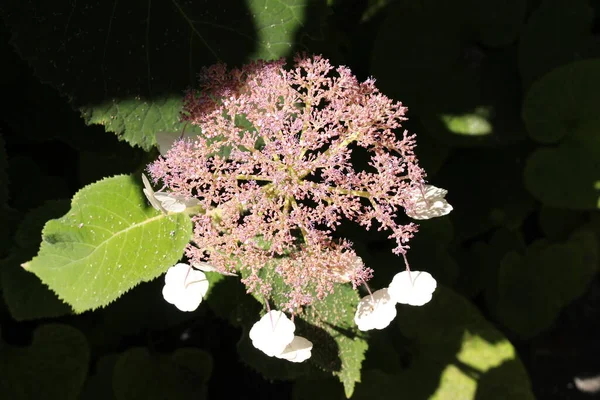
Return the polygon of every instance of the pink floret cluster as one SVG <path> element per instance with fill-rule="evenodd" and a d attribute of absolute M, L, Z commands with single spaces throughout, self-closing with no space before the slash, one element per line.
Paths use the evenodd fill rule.
<path fill-rule="evenodd" d="M 155 182 L 161 182 L 172 194 L 199 199 L 199 213 L 192 217 L 194 228 L 192 241 L 185 251 L 192 263 L 208 262 L 222 273 L 240 273 L 248 290 L 266 298 L 271 296 L 273 279 L 281 279 L 289 290 L 283 308 L 294 311 L 332 293 L 335 283 L 350 282 L 356 287 L 371 278 L 373 272 L 363 264 L 348 241 L 331 238 L 342 219 L 355 222 L 367 229 L 387 230 L 396 244 L 394 253 L 405 255 L 407 243 L 416 231 L 416 224 L 398 224 L 398 211 L 414 209 L 415 196 L 409 195 L 420 189 L 425 175 L 414 153 L 415 137 L 400 129 L 407 109 L 379 92 L 372 78 L 360 83 L 347 67 L 333 67 L 323 57 L 298 55 L 290 69 L 286 69 L 285 60 L 255 62 L 230 71 L 221 63 L 206 69 L 201 74 L 201 89 L 187 94 L 182 114 L 184 120 L 201 128 L 202 134 L 194 140 L 178 140 L 167 153 L 149 166 L 148 171 Z M 353 157 L 366 157 L 369 166 L 364 170 L 355 170 Z"/>

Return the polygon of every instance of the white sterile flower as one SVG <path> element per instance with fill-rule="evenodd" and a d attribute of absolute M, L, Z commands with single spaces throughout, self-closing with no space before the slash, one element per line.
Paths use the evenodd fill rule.
<path fill-rule="evenodd" d="M 305 361 L 311 357 L 311 351 L 313 346 L 312 342 L 303 337 L 299 336 L 294 336 L 294 338 L 290 344 L 288 344 L 282 353 L 275 356 L 281 359 L 285 359 L 289 361 L 299 363 Z"/>
<path fill-rule="evenodd" d="M 155 193 L 147 178 L 144 173 L 143 175 L 142 173 L 142 180 L 144 185 L 143 192 L 150 203 L 156 210 L 163 212 L 166 214 L 166 210 L 162 207 L 161 203 L 155 198 Z"/>
<path fill-rule="evenodd" d="M 409 209 L 406 209 L 406 214 L 411 218 L 419 220 L 428 219 L 443 216 L 449 214 L 454 208 L 444 199 L 448 191 L 431 185 L 423 185 L 422 189 L 417 187 L 411 194 L 413 201 L 413 207 Z"/>
<path fill-rule="evenodd" d="M 281 355 L 289 344 L 293 341 L 294 337 L 295 325 L 282 311 L 272 310 L 264 315 L 259 321 L 254 324 L 249 333 L 249 336 L 254 346 L 269 356 L 272 357 Z"/>
<path fill-rule="evenodd" d="M 369 295 L 361 299 L 358 305 L 354 320 L 357 325 L 359 330 L 364 331 L 375 329 L 383 329 L 389 325 L 392 320 L 396 317 L 396 302 L 392 299 L 388 293 L 388 289 L 384 288 L 376 291 Z"/>
<path fill-rule="evenodd" d="M 194 198 L 185 199 L 185 197 L 162 192 L 154 192 L 146 176 L 142 173 L 142 178 L 144 185 L 143 192 L 148 200 L 155 209 L 164 213 L 171 212 L 177 213 L 182 212 L 187 208 L 195 206 L 199 204 L 198 200 Z"/>
<path fill-rule="evenodd" d="M 190 312 L 196 310 L 200 304 L 209 287 L 209 283 L 205 274 L 201 271 L 196 270 L 192 268 L 187 264 L 179 263 L 167 270 L 165 277 L 165 285 L 162 291 L 164 299 L 169 303 L 174 305 L 182 311 Z"/>
<path fill-rule="evenodd" d="M 432 299 L 432 295 L 437 286 L 437 282 L 428 272 L 422 271 L 404 271 L 395 275 L 388 288 L 388 293 L 396 302 L 416 306 L 421 306 L 427 303 Z"/>
<path fill-rule="evenodd" d="M 202 271 L 207 272 L 215 272 L 219 273 L 223 275 L 232 276 L 238 276 L 235 273 L 223 272 L 218 271 L 215 267 L 208 263 L 204 262 L 199 262 L 197 263 L 192 263 L 191 265 L 195 268 Z"/>
<path fill-rule="evenodd" d="M 193 207 L 199 204 L 199 202 L 197 199 L 193 198 L 186 199 L 185 197 L 161 192 L 155 192 L 154 196 L 161 204 L 161 205 L 165 210 L 176 213 L 183 212 L 186 208 Z"/>

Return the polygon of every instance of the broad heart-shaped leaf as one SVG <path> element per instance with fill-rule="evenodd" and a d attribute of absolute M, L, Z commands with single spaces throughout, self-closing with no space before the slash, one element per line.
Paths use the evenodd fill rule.
<path fill-rule="evenodd" d="M 352 400 L 379 399 L 383 400 L 403 398 L 412 399 L 468 399 L 497 400 L 510 399 L 529 400 L 534 398 L 526 371 L 509 341 L 485 319 L 471 303 L 444 286 L 439 286 L 434 294 L 432 301 L 423 307 L 398 306 L 398 315 L 394 323 L 384 330 L 373 333 L 361 381 L 356 387 Z M 329 381 L 301 379 L 296 383 L 293 399 L 300 400 L 323 398 L 341 400 L 344 396 Z"/>
<path fill-rule="evenodd" d="M 594 10 L 589 0 L 546 0 L 539 2 L 539 7 L 532 13 L 525 26 L 519 39 L 519 70 L 525 87 L 529 87 L 532 83 L 555 68 L 573 61 L 600 56 L 600 45 L 594 37 L 593 31 L 594 17 Z M 555 28 L 559 25 L 561 26 L 560 32 Z M 560 113 L 560 108 L 554 109 Z"/>
<path fill-rule="evenodd" d="M 212 372 L 213 363 L 210 354 L 202 350 L 194 348 L 181 348 L 169 355 L 163 354 L 151 354 L 147 348 L 130 348 L 120 356 L 114 367 L 112 382 L 115 396 L 119 400 L 144 399 L 155 400 L 171 398 L 176 399 L 206 399 L 206 385 Z"/>
<path fill-rule="evenodd" d="M 592 210 L 600 208 L 600 189 L 599 185 L 600 179 L 600 144 L 592 143 L 588 144 L 575 142 L 569 137 L 557 147 L 546 147 L 540 148 L 533 152 L 528 159 L 523 173 L 525 185 L 529 192 L 546 206 L 576 210 Z"/>
<path fill-rule="evenodd" d="M 529 338 L 549 327 L 563 308 L 585 292 L 591 280 L 598 271 L 598 246 L 595 234 L 585 231 L 580 231 L 573 234 L 567 242 L 556 244 L 550 244 L 543 242 L 534 242 L 526 251 L 524 255 L 514 252 L 508 254 L 502 259 L 499 272 L 497 294 L 496 299 L 490 297 L 490 307 L 503 324 L 523 338 Z"/>
<path fill-rule="evenodd" d="M 599 144 L 600 119 L 597 104 L 600 104 L 600 58 L 574 62 L 555 69 L 534 83 L 528 91 L 523 104 L 523 115 L 529 135 L 535 140 L 544 143 L 554 143 L 568 136 L 575 136 L 578 140 L 589 141 Z"/>
<path fill-rule="evenodd" d="M 3 297 L 11 316 L 18 321 L 45 318 L 56 317 L 71 313 L 70 307 L 59 299 L 56 295 L 34 275 L 22 269 L 21 264 L 32 258 L 38 250 L 40 245 L 42 228 L 47 221 L 65 214 L 69 208 L 69 203 L 66 199 L 61 201 L 48 201 L 38 208 L 31 211 L 24 217 L 15 234 L 15 245 L 12 249 L 10 256 L 0 261 L 0 274 Z"/>
<path fill-rule="evenodd" d="M 10 0 L 0 6 L 5 22 L 13 34 L 12 42 L 22 57 L 30 63 L 40 80 L 53 86 L 71 99 L 75 108 L 81 108 L 88 123 L 102 123 L 130 143 L 148 150 L 152 147 L 154 132 L 177 130 L 182 92 L 196 83 L 196 76 L 202 67 L 222 61 L 232 64 L 239 64 L 251 58 L 273 59 L 288 55 L 296 46 L 296 41 L 302 34 L 319 35 L 320 24 L 304 20 L 309 11 L 320 6 L 320 2 L 297 0 L 283 2 L 276 0 L 252 0 L 245 2 L 208 2 L 157 0 L 151 2 L 133 1 L 114 4 L 109 2 L 79 4 L 66 0 L 58 0 L 52 4 L 39 0 L 25 2 Z M 319 20 L 324 14 L 313 13 L 313 19 Z"/>
<path fill-rule="evenodd" d="M 79 394 L 88 373 L 89 349 L 84 335 L 76 329 L 66 325 L 56 324 L 42 325 L 35 331 L 32 344 L 27 347 L 16 347 L 0 342 L 1 349 L 0 366 L 0 398 L 5 399 L 23 400 L 32 399 L 56 399 L 73 400 L 78 399 Z"/>
<path fill-rule="evenodd" d="M 525 249 L 525 243 L 520 231 L 511 230 L 506 228 L 499 228 L 493 232 L 491 239 L 488 241 L 477 241 L 461 254 L 457 257 L 460 265 L 460 275 L 455 285 L 455 290 L 467 298 L 473 298 L 487 289 L 494 288 L 496 284 L 500 262 L 507 253 L 514 251 L 520 251 Z"/>
<path fill-rule="evenodd" d="M 189 217 L 183 213 L 171 215 L 163 215 L 147 205 L 139 183 L 131 176 L 122 175 L 105 179 L 85 187 L 73 197 L 70 211 L 60 219 L 48 221 L 42 233 L 42 243 L 38 255 L 23 266 L 35 274 L 77 312 L 81 312 L 105 306 L 142 281 L 149 281 L 162 274 L 182 256 L 184 247 L 190 241 L 191 225 Z"/>

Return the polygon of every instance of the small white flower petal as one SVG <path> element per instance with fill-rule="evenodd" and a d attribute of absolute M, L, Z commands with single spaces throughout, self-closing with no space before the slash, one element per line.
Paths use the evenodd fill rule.
<path fill-rule="evenodd" d="M 437 282 L 428 272 L 422 271 L 404 271 L 395 275 L 388 288 L 388 292 L 392 299 L 399 303 L 415 306 L 421 306 L 427 303 L 432 299 L 432 295 L 437 286 Z"/>
<path fill-rule="evenodd" d="M 215 267 L 208 263 L 204 262 L 199 262 L 197 263 L 192 263 L 192 266 L 197 269 L 206 272 L 215 272 L 219 273 L 223 275 L 232 276 L 236 276 L 238 275 L 234 273 L 224 272 L 219 272 Z"/>
<path fill-rule="evenodd" d="M 198 271 L 183 263 L 178 263 L 167 271 L 165 278 L 165 285 L 162 291 L 164 299 L 169 303 L 174 305 L 182 311 L 190 312 L 196 310 L 200 304 L 208 289 L 209 283 L 205 275 L 202 271 Z"/>
<path fill-rule="evenodd" d="M 281 359 L 285 359 L 289 361 L 299 363 L 305 361 L 311 357 L 311 351 L 313 347 L 313 343 L 305 338 L 300 336 L 294 336 L 294 338 L 290 344 L 288 344 L 282 353 L 275 356 Z"/>
<path fill-rule="evenodd" d="M 161 192 L 156 192 L 155 197 L 161 204 L 164 209 L 168 211 L 177 213 L 182 212 L 187 208 L 185 204 L 178 200 L 176 196 L 167 193 Z"/>
<path fill-rule="evenodd" d="M 174 195 L 169 193 L 161 192 L 155 192 L 154 197 L 166 211 L 177 213 L 185 211 L 186 208 L 192 207 L 197 205 L 200 203 L 197 199 L 193 198 L 186 199 L 185 197 L 178 195 Z"/>
<path fill-rule="evenodd" d="M 294 338 L 295 325 L 282 311 L 272 310 L 263 316 L 259 321 L 254 324 L 249 333 L 249 336 L 254 346 L 255 347 L 271 357 L 280 355 L 293 340 Z"/>
<path fill-rule="evenodd" d="M 354 320 L 357 325 L 359 330 L 364 331 L 375 329 L 383 329 L 389 325 L 392 320 L 396 317 L 396 302 L 392 299 L 388 293 L 388 289 L 384 288 L 376 291 L 369 295 L 361 299 L 358 305 Z"/>
<path fill-rule="evenodd" d="M 150 184 L 149 181 L 145 175 L 146 174 L 142 174 L 142 179 L 144 186 L 143 192 L 150 203 L 155 209 L 162 212 L 166 212 L 162 207 L 160 203 L 155 197 L 155 193 Z"/>
<path fill-rule="evenodd" d="M 447 190 L 430 185 L 423 185 L 423 193 L 420 188 L 415 188 L 411 195 L 413 199 L 413 208 L 406 210 L 406 214 L 411 218 L 419 220 L 427 219 L 444 216 L 450 213 L 454 209 L 445 199 L 447 192 Z"/>

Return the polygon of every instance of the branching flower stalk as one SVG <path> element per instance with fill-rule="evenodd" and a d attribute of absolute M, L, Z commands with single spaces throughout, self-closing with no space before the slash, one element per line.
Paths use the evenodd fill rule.
<path fill-rule="evenodd" d="M 201 90 L 188 92 L 181 119 L 202 128 L 202 134 L 193 140 L 181 139 L 147 169 L 155 183 L 161 181 L 171 195 L 183 199 L 194 199 L 199 209 L 207 211 L 193 216 L 194 229 L 192 242 L 185 251 L 192 264 L 207 262 L 221 273 L 240 273 L 248 291 L 270 299 L 273 279 L 280 279 L 289 290 L 282 294 L 287 300 L 281 307 L 293 313 L 332 292 L 335 283 L 350 282 L 355 286 L 368 282 L 373 271 L 364 265 L 347 239 L 334 240 L 332 235 L 343 219 L 357 223 L 367 229 L 386 230 L 396 245 L 394 253 L 404 256 L 417 227 L 414 223 L 398 223 L 399 212 L 415 213 L 423 208 L 423 186 L 425 175 L 414 153 L 415 136 L 401 130 L 407 108 L 379 92 L 372 78 L 360 83 L 347 67 L 334 68 L 322 57 L 297 55 L 290 70 L 285 68 L 285 60 L 255 62 L 230 71 L 220 63 L 201 72 Z"/>

